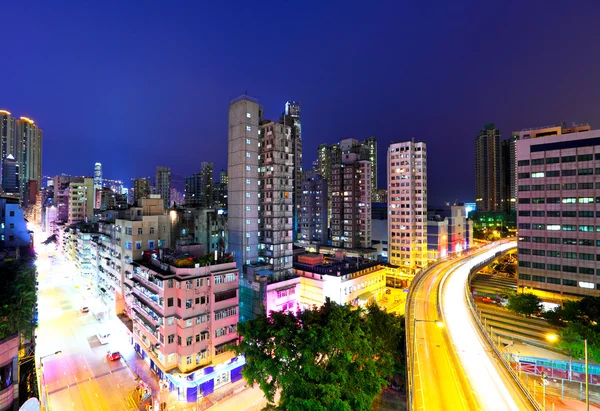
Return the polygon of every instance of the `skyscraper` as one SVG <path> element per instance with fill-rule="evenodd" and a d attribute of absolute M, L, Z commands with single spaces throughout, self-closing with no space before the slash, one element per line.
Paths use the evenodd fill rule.
<path fill-rule="evenodd" d="M 517 180 L 516 169 L 516 143 L 519 139 L 519 133 L 512 133 L 511 137 L 501 142 L 502 176 L 502 207 L 504 212 L 512 212 L 516 211 L 516 184 Z"/>
<path fill-rule="evenodd" d="M 150 182 L 148 178 L 139 178 L 134 180 L 134 202 L 136 206 L 139 200 L 143 198 L 147 198 L 150 193 Z"/>
<path fill-rule="evenodd" d="M 326 244 L 328 237 L 328 188 L 327 183 L 324 178 L 313 171 L 308 171 L 301 185 L 302 193 L 301 198 L 300 223 L 301 241 L 308 244 L 313 243 L 322 244 Z"/>
<path fill-rule="evenodd" d="M 22 117 L 16 121 L 17 136 L 16 141 L 16 159 L 19 163 L 20 181 L 20 191 L 23 198 L 29 197 L 32 194 L 27 192 L 27 183 L 32 180 L 36 182 L 35 186 L 39 188 L 42 182 L 42 131 L 30 118 Z"/>
<path fill-rule="evenodd" d="M 169 167 L 159 166 L 156 169 L 155 183 L 156 193 L 161 195 L 161 197 L 163 200 L 165 210 L 170 208 L 170 199 L 171 177 L 171 172 Z"/>
<path fill-rule="evenodd" d="M 480 130 L 476 137 L 475 143 L 476 206 L 478 211 L 486 212 L 495 211 L 502 211 L 502 174 L 500 130 L 496 128 L 492 122 L 484 126 L 484 129 Z"/>
<path fill-rule="evenodd" d="M 294 239 L 298 238 L 300 233 L 299 226 L 299 219 L 301 196 L 301 185 L 303 172 L 302 157 L 302 136 L 300 103 L 296 101 L 288 101 L 285 105 L 285 110 L 282 117 L 282 123 L 291 128 L 291 146 L 293 162 L 293 170 L 294 188 L 292 196 L 293 211 Z"/>
<path fill-rule="evenodd" d="M 399 266 L 408 274 L 415 274 L 417 270 L 427 265 L 427 166 L 426 143 L 413 141 L 394 143 L 389 146 L 387 159 L 388 177 L 388 205 L 389 211 L 388 222 L 389 262 L 393 265 Z"/>
<path fill-rule="evenodd" d="M 10 112 L 4 110 L 0 110 L 0 164 L 8 155 L 12 155 L 13 159 L 15 159 L 16 153 L 16 119 L 12 117 Z M 1 174 L 4 175 L 3 171 Z"/>
<path fill-rule="evenodd" d="M 94 189 L 97 190 L 102 188 L 103 186 L 102 171 L 102 164 L 98 162 L 96 162 L 94 168 Z"/>

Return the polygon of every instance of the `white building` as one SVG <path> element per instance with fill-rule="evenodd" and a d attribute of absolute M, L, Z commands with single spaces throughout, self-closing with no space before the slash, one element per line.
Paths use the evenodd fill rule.
<path fill-rule="evenodd" d="M 417 142 L 413 140 L 399 143 L 392 143 L 388 150 L 387 162 L 388 168 L 388 220 L 389 262 L 394 265 L 399 266 L 405 273 L 412 274 L 427 265 L 427 167 L 426 144 L 422 142 Z"/>

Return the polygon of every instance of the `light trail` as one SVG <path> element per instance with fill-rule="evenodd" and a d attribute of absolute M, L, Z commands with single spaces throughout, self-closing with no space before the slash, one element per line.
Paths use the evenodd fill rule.
<path fill-rule="evenodd" d="M 532 408 L 527 400 L 519 390 L 514 388 L 514 382 L 498 369 L 502 366 L 489 350 L 486 340 L 481 336 L 478 326 L 469 309 L 465 293 L 465 289 L 471 269 L 492 257 L 499 251 L 505 251 L 515 247 L 517 243 L 508 243 L 500 245 L 480 254 L 475 255 L 451 270 L 442 284 L 441 295 L 441 309 L 450 339 L 458 356 L 460 363 L 478 403 L 483 409 L 492 410 L 511 410 L 515 411 Z"/>

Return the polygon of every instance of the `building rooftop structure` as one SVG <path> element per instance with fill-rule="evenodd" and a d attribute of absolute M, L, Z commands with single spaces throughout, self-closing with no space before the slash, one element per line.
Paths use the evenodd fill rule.
<path fill-rule="evenodd" d="M 381 263 L 377 261 L 354 258 L 342 257 L 341 259 L 334 257 L 328 257 L 322 254 L 312 253 L 308 253 L 298 256 L 298 261 L 293 264 L 294 268 L 299 270 L 308 271 L 320 274 L 336 276 L 352 274 L 363 270 L 381 265 Z"/>

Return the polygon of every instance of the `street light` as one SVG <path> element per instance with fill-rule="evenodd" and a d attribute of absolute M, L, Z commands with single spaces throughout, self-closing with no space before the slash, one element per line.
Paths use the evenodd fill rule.
<path fill-rule="evenodd" d="M 445 327 L 445 325 L 442 321 L 438 320 L 432 320 L 420 319 L 414 318 L 413 323 L 413 351 L 417 352 L 416 351 L 416 326 L 417 322 L 422 322 L 435 323 L 440 329 Z M 411 365 L 411 388 L 410 392 L 411 396 L 411 410 L 412 408 L 412 403 L 414 391 L 414 374 L 415 362 L 413 357 Z"/>
<path fill-rule="evenodd" d="M 569 339 L 573 341 L 583 342 L 584 344 L 585 373 L 585 377 L 586 381 L 585 382 L 586 388 L 585 392 L 586 406 L 586 411 L 589 411 L 589 382 L 588 359 L 588 348 L 587 339 L 583 339 L 571 337 L 561 337 L 564 339 Z M 546 339 L 551 342 L 555 342 L 559 340 L 559 337 L 555 334 L 547 334 Z"/>
<path fill-rule="evenodd" d="M 40 365 L 41 379 L 42 385 L 40 388 L 41 393 L 42 401 L 41 401 L 43 409 L 49 409 L 48 404 L 48 400 L 47 387 L 45 391 L 44 389 L 46 385 L 44 373 L 43 370 L 43 359 L 56 355 L 59 355 L 63 352 L 60 350 L 56 351 L 56 352 L 43 356 L 40 357 Z"/>

